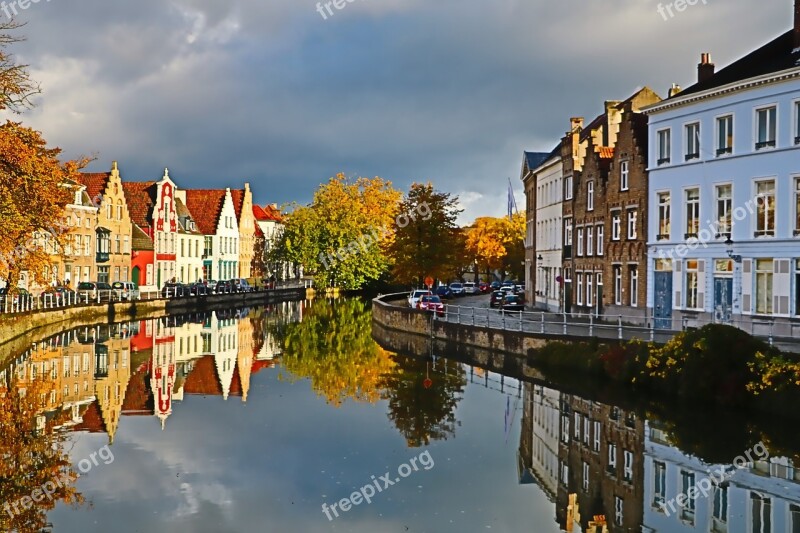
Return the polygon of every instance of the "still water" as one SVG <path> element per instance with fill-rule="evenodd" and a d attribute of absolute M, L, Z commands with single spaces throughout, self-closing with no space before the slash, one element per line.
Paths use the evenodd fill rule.
<path fill-rule="evenodd" d="M 1 497 L 3 530 L 73 532 L 328 532 L 510 532 L 607 531 L 800 532 L 800 475 L 793 466 L 796 455 L 784 438 L 745 421 L 726 422 L 744 427 L 725 441 L 734 452 L 720 452 L 715 435 L 684 427 L 679 418 L 649 415 L 647 408 L 627 401 L 624 406 L 598 401 L 595 394 L 547 383 L 523 382 L 436 354 L 425 359 L 388 353 L 372 340 L 369 304 L 357 299 L 286 303 L 271 307 L 186 316 L 99 327 L 80 327 L 35 344 L 12 360 L 0 374 L 4 383 L 24 394 L 3 395 Z M 675 500 L 694 489 L 697 499 Z M 735 455 L 750 453 L 734 466 Z"/>

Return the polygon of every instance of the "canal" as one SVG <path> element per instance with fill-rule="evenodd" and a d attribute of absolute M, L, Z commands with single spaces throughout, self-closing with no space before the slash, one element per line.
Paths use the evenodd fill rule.
<path fill-rule="evenodd" d="M 0 475 L 0 530 L 82 532 L 330 532 L 506 532 L 611 531 L 800 532 L 800 473 L 794 467 L 800 448 L 793 425 L 745 415 L 704 414 L 704 406 L 684 406 L 680 412 L 654 408 L 653 401 L 603 394 L 603 387 L 577 379 L 524 381 L 485 370 L 463 358 L 440 352 L 423 357 L 390 353 L 373 340 L 369 302 L 360 299 L 318 300 L 258 308 L 204 313 L 94 327 L 78 326 L 32 344 L 25 353 L 4 354 L 0 452 L 4 458 Z"/>

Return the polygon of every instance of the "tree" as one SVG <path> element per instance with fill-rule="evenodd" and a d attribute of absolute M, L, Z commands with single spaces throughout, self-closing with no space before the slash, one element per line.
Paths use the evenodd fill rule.
<path fill-rule="evenodd" d="M 374 403 L 382 397 L 383 376 L 393 371 L 394 363 L 390 355 L 373 340 L 371 314 L 365 301 L 360 299 L 344 299 L 335 301 L 319 299 L 314 301 L 300 322 L 289 323 L 275 331 L 283 345 L 282 365 L 297 378 L 309 378 L 313 389 L 330 403 L 338 407 L 347 399 L 363 402 Z"/>
<path fill-rule="evenodd" d="M 18 112 L 24 109 L 32 107 L 30 97 L 41 92 L 39 85 L 30 78 L 27 65 L 17 63 L 14 57 L 7 49 L 10 45 L 23 41 L 21 37 L 15 36 L 10 32 L 19 28 L 23 25 L 13 21 L 2 21 L 0 25 L 0 109 Z"/>
<path fill-rule="evenodd" d="M 479 269 L 487 272 L 491 270 L 502 270 L 518 277 L 524 272 L 521 265 L 524 260 L 524 240 L 526 228 L 525 217 L 523 213 L 516 213 L 510 220 L 506 217 L 499 218 L 489 217 L 478 218 L 466 231 L 466 254 L 475 262 Z"/>
<path fill-rule="evenodd" d="M 393 275 L 398 282 L 421 285 L 428 275 L 436 279 L 450 279 L 464 265 L 463 242 L 462 234 L 456 224 L 457 217 L 462 211 L 458 206 L 458 198 L 446 193 L 435 191 L 431 184 L 420 184 L 414 183 L 400 205 L 397 227 L 393 242 L 389 246 L 389 252 L 393 262 Z"/>
<path fill-rule="evenodd" d="M 5 531 L 41 531 L 46 524 L 46 512 L 54 508 L 59 501 L 75 505 L 83 503 L 83 497 L 75 488 L 72 482 L 77 476 L 65 451 L 66 433 L 54 431 L 54 426 L 63 421 L 53 417 L 42 426 L 36 423 L 40 410 L 39 401 L 52 390 L 53 385 L 40 379 L 29 384 L 22 390 L 13 383 L 0 385 L 0 483 L 0 505 L 9 506 L 0 510 L 0 530 Z M 37 490 L 41 493 L 44 487 L 48 495 L 35 503 L 31 501 Z"/>
<path fill-rule="evenodd" d="M 340 173 L 317 190 L 310 206 L 297 206 L 286 216 L 283 234 L 270 254 L 270 260 L 299 263 L 322 284 L 347 289 L 359 289 L 370 281 L 379 279 L 389 264 L 385 249 L 392 240 L 393 225 L 401 195 L 389 182 L 378 177 L 370 179 L 361 177 L 353 182 Z"/>
<path fill-rule="evenodd" d="M 74 187 L 78 171 L 86 165 L 87 160 L 71 161 L 63 164 L 57 159 L 61 149 L 47 147 L 40 133 L 15 122 L 8 121 L 0 127 L 0 225 L 3 229 L 0 239 L 0 278 L 6 279 L 9 287 L 16 287 L 21 271 L 28 271 L 30 276 L 39 283 L 45 283 L 45 272 L 52 262 L 51 252 L 61 252 L 66 242 L 67 226 L 64 221 L 66 207 L 74 194 Z"/>

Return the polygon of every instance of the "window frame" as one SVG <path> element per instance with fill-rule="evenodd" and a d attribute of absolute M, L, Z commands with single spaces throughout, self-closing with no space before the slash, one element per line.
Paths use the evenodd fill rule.
<path fill-rule="evenodd" d="M 701 125 L 700 121 L 694 121 L 689 123 L 684 124 L 684 157 L 686 162 L 701 159 Z"/>
<path fill-rule="evenodd" d="M 716 157 L 724 157 L 733 154 L 734 140 L 734 113 L 728 113 L 726 114 L 715 117 L 715 151 Z M 723 123 L 726 125 L 724 137 L 723 136 Z M 721 145 L 724 139 L 725 145 Z"/>
<path fill-rule="evenodd" d="M 594 196 L 595 192 L 594 185 L 594 180 L 587 180 L 587 211 L 591 212 L 594 211 Z"/>
<path fill-rule="evenodd" d="M 755 226 L 753 229 L 755 238 L 774 238 L 776 235 L 777 211 L 777 180 L 773 177 L 769 178 L 760 178 L 754 180 L 754 198 L 756 198 L 756 215 L 754 218 Z M 763 202 L 757 201 L 762 194 L 759 190 L 759 185 L 772 183 L 772 189 L 771 193 L 772 203 L 771 230 L 769 226 L 770 214 L 768 203 L 766 210 L 762 214 Z M 764 228 L 760 229 L 762 222 L 764 223 Z"/>
<path fill-rule="evenodd" d="M 628 191 L 630 187 L 629 181 L 630 177 L 630 172 L 629 163 L 628 159 L 620 162 L 620 191 Z"/>
<path fill-rule="evenodd" d="M 777 140 L 779 129 L 779 122 L 778 107 L 777 102 L 756 107 L 754 110 L 754 149 L 756 152 L 768 149 L 773 149 L 777 147 Z M 767 112 L 767 116 L 768 120 L 766 125 L 767 135 L 772 134 L 772 139 L 766 138 L 762 141 L 760 136 L 761 128 L 760 118 L 762 112 Z M 769 123 L 769 111 L 774 111 L 774 123 Z"/>
<path fill-rule="evenodd" d="M 657 130 L 656 135 L 656 166 L 663 166 L 671 163 L 671 154 L 672 150 L 671 141 L 671 128 L 668 127 Z"/>
<path fill-rule="evenodd" d="M 656 203 L 658 211 L 658 233 L 656 236 L 656 240 L 669 240 L 671 236 L 671 190 L 666 191 L 656 191 Z M 663 202 L 664 198 L 666 198 L 666 202 Z M 666 229 L 666 233 L 662 232 Z"/>
<path fill-rule="evenodd" d="M 694 237 L 696 239 L 700 230 L 701 218 L 701 188 L 698 186 L 684 188 L 684 199 L 686 207 L 685 214 L 685 230 L 684 238 L 687 239 Z M 696 198 L 690 198 L 690 193 L 696 192 Z M 693 205 L 695 213 L 690 213 Z M 690 224 L 690 221 L 694 221 L 696 224 Z M 691 231 L 693 227 L 695 227 L 695 231 Z"/>
<path fill-rule="evenodd" d="M 612 219 L 612 241 L 621 241 L 621 210 L 617 209 L 617 210 L 612 211 L 611 215 Z"/>
<path fill-rule="evenodd" d="M 637 225 L 638 219 L 638 208 L 629 208 L 626 215 L 627 227 L 627 240 L 636 240 L 638 237 Z"/>
<path fill-rule="evenodd" d="M 601 224 L 596 226 L 596 256 L 603 256 L 604 252 L 604 245 L 603 241 L 604 237 L 604 225 Z"/>
<path fill-rule="evenodd" d="M 717 233 L 717 237 L 722 236 L 728 237 L 732 234 L 733 220 L 733 184 L 729 182 L 719 183 L 714 185 L 716 221 Z M 721 222 L 723 214 L 721 208 L 724 204 L 727 209 L 727 221 L 725 227 Z M 725 188 L 729 189 L 729 196 L 726 198 L 720 195 L 720 191 Z"/>

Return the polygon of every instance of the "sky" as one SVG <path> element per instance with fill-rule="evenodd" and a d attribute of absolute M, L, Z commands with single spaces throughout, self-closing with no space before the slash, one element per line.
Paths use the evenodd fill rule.
<path fill-rule="evenodd" d="M 240 188 L 249 181 L 257 203 L 308 203 L 319 185 L 335 174 L 387 178 L 404 191 L 413 182 L 428 182 L 461 198 L 463 224 L 479 216 L 498 216 L 506 213 L 508 178 L 513 182 L 518 206 L 525 208 L 520 175 L 523 151 L 550 151 L 568 128 L 570 116 L 594 117 L 601 112 L 604 100 L 622 100 L 646 84 L 662 96 L 673 82 L 685 87 L 694 83 L 700 52 L 710 52 L 718 69 L 792 27 L 792 0 L 698 0 L 682 12 L 661 10 L 655 0 L 495 0 L 491 2 L 468 0 L 355 0 L 327 10 L 315 0 L 87 0 L 44 0 L 27 4 L 26 10 L 15 5 L 27 41 L 10 49 L 43 87 L 34 109 L 13 118 L 41 130 L 50 144 L 63 148 L 65 157 L 95 156 L 89 171 L 107 171 L 116 159 L 125 181 L 159 180 L 166 166 L 179 188 Z"/>

